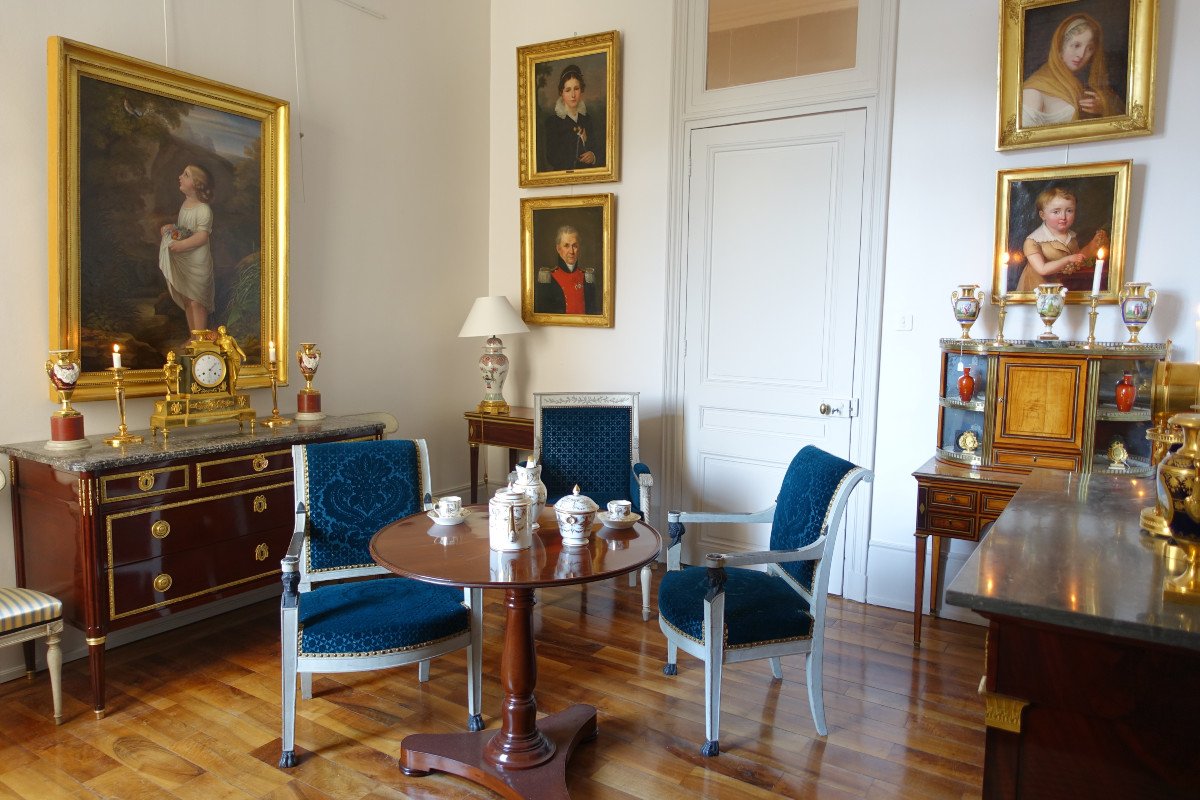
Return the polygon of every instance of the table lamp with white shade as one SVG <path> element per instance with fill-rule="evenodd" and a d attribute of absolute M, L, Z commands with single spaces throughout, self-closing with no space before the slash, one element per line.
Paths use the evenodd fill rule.
<path fill-rule="evenodd" d="M 511 409 L 502 394 L 503 385 L 509 369 L 509 358 L 503 354 L 504 347 L 499 334 L 528 332 L 528 328 L 505 296 L 487 296 L 476 299 L 459 333 L 459 338 L 467 337 L 488 336 L 484 344 L 484 351 L 478 363 L 479 368 L 484 384 L 484 396 L 478 407 L 478 413 L 506 415 Z"/>

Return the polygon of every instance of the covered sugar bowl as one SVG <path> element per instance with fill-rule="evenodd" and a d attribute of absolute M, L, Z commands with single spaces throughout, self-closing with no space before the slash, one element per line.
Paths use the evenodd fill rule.
<path fill-rule="evenodd" d="M 586 544 L 599 507 L 591 498 L 580 494 L 580 487 L 575 485 L 572 494 L 563 497 L 553 505 L 564 545 L 579 545 Z"/>

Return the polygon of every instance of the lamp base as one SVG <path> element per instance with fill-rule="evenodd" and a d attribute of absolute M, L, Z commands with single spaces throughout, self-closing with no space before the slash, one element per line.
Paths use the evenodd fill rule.
<path fill-rule="evenodd" d="M 482 414 L 501 415 L 506 415 L 510 414 L 510 406 L 506 401 L 482 400 L 477 407 L 477 412 Z"/>

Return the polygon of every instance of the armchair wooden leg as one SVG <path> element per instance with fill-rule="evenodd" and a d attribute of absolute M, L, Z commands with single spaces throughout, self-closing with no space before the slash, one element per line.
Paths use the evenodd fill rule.
<path fill-rule="evenodd" d="M 719 735 L 721 688 L 723 668 L 724 592 L 717 592 L 715 596 L 705 602 L 704 634 L 707 651 L 705 662 L 705 676 L 706 710 L 705 718 L 706 742 L 700 753 L 705 756 L 714 756 L 719 754 Z"/>
<path fill-rule="evenodd" d="M 640 571 L 640 579 L 642 583 L 642 605 L 643 621 L 649 621 L 651 614 L 650 600 L 652 580 L 652 565 L 647 565 Z"/>
<path fill-rule="evenodd" d="M 312 699 L 313 695 L 312 686 L 313 681 L 312 674 L 313 673 L 305 672 L 300 674 L 301 695 L 303 699 L 308 700 Z"/>
<path fill-rule="evenodd" d="M 667 663 L 663 669 L 664 675 L 673 676 L 677 674 L 677 664 L 678 648 L 676 644 L 669 640 L 667 642 Z"/>
<path fill-rule="evenodd" d="M 418 680 L 423 683 L 429 681 L 430 677 L 430 659 L 424 659 L 418 663 Z"/>
<path fill-rule="evenodd" d="M 824 736 L 828 735 L 823 703 L 823 691 L 822 658 L 819 652 L 811 652 L 806 655 L 806 675 L 809 701 L 815 727 L 819 735 Z"/>
<path fill-rule="evenodd" d="M 769 661 L 772 672 L 774 678 L 781 680 L 783 676 L 782 674 L 781 659 L 777 657 L 769 658 Z"/>

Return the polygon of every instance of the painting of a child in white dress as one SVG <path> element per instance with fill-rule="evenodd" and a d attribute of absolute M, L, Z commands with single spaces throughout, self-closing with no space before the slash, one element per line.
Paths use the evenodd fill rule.
<path fill-rule="evenodd" d="M 115 344 L 120 344 L 126 367 L 156 370 L 198 330 L 214 331 L 222 324 L 255 362 L 261 358 L 262 290 L 262 122 L 252 118 L 84 76 L 79 83 L 81 123 L 88 135 L 80 137 L 80 354 L 84 371 L 103 370 Z"/>

